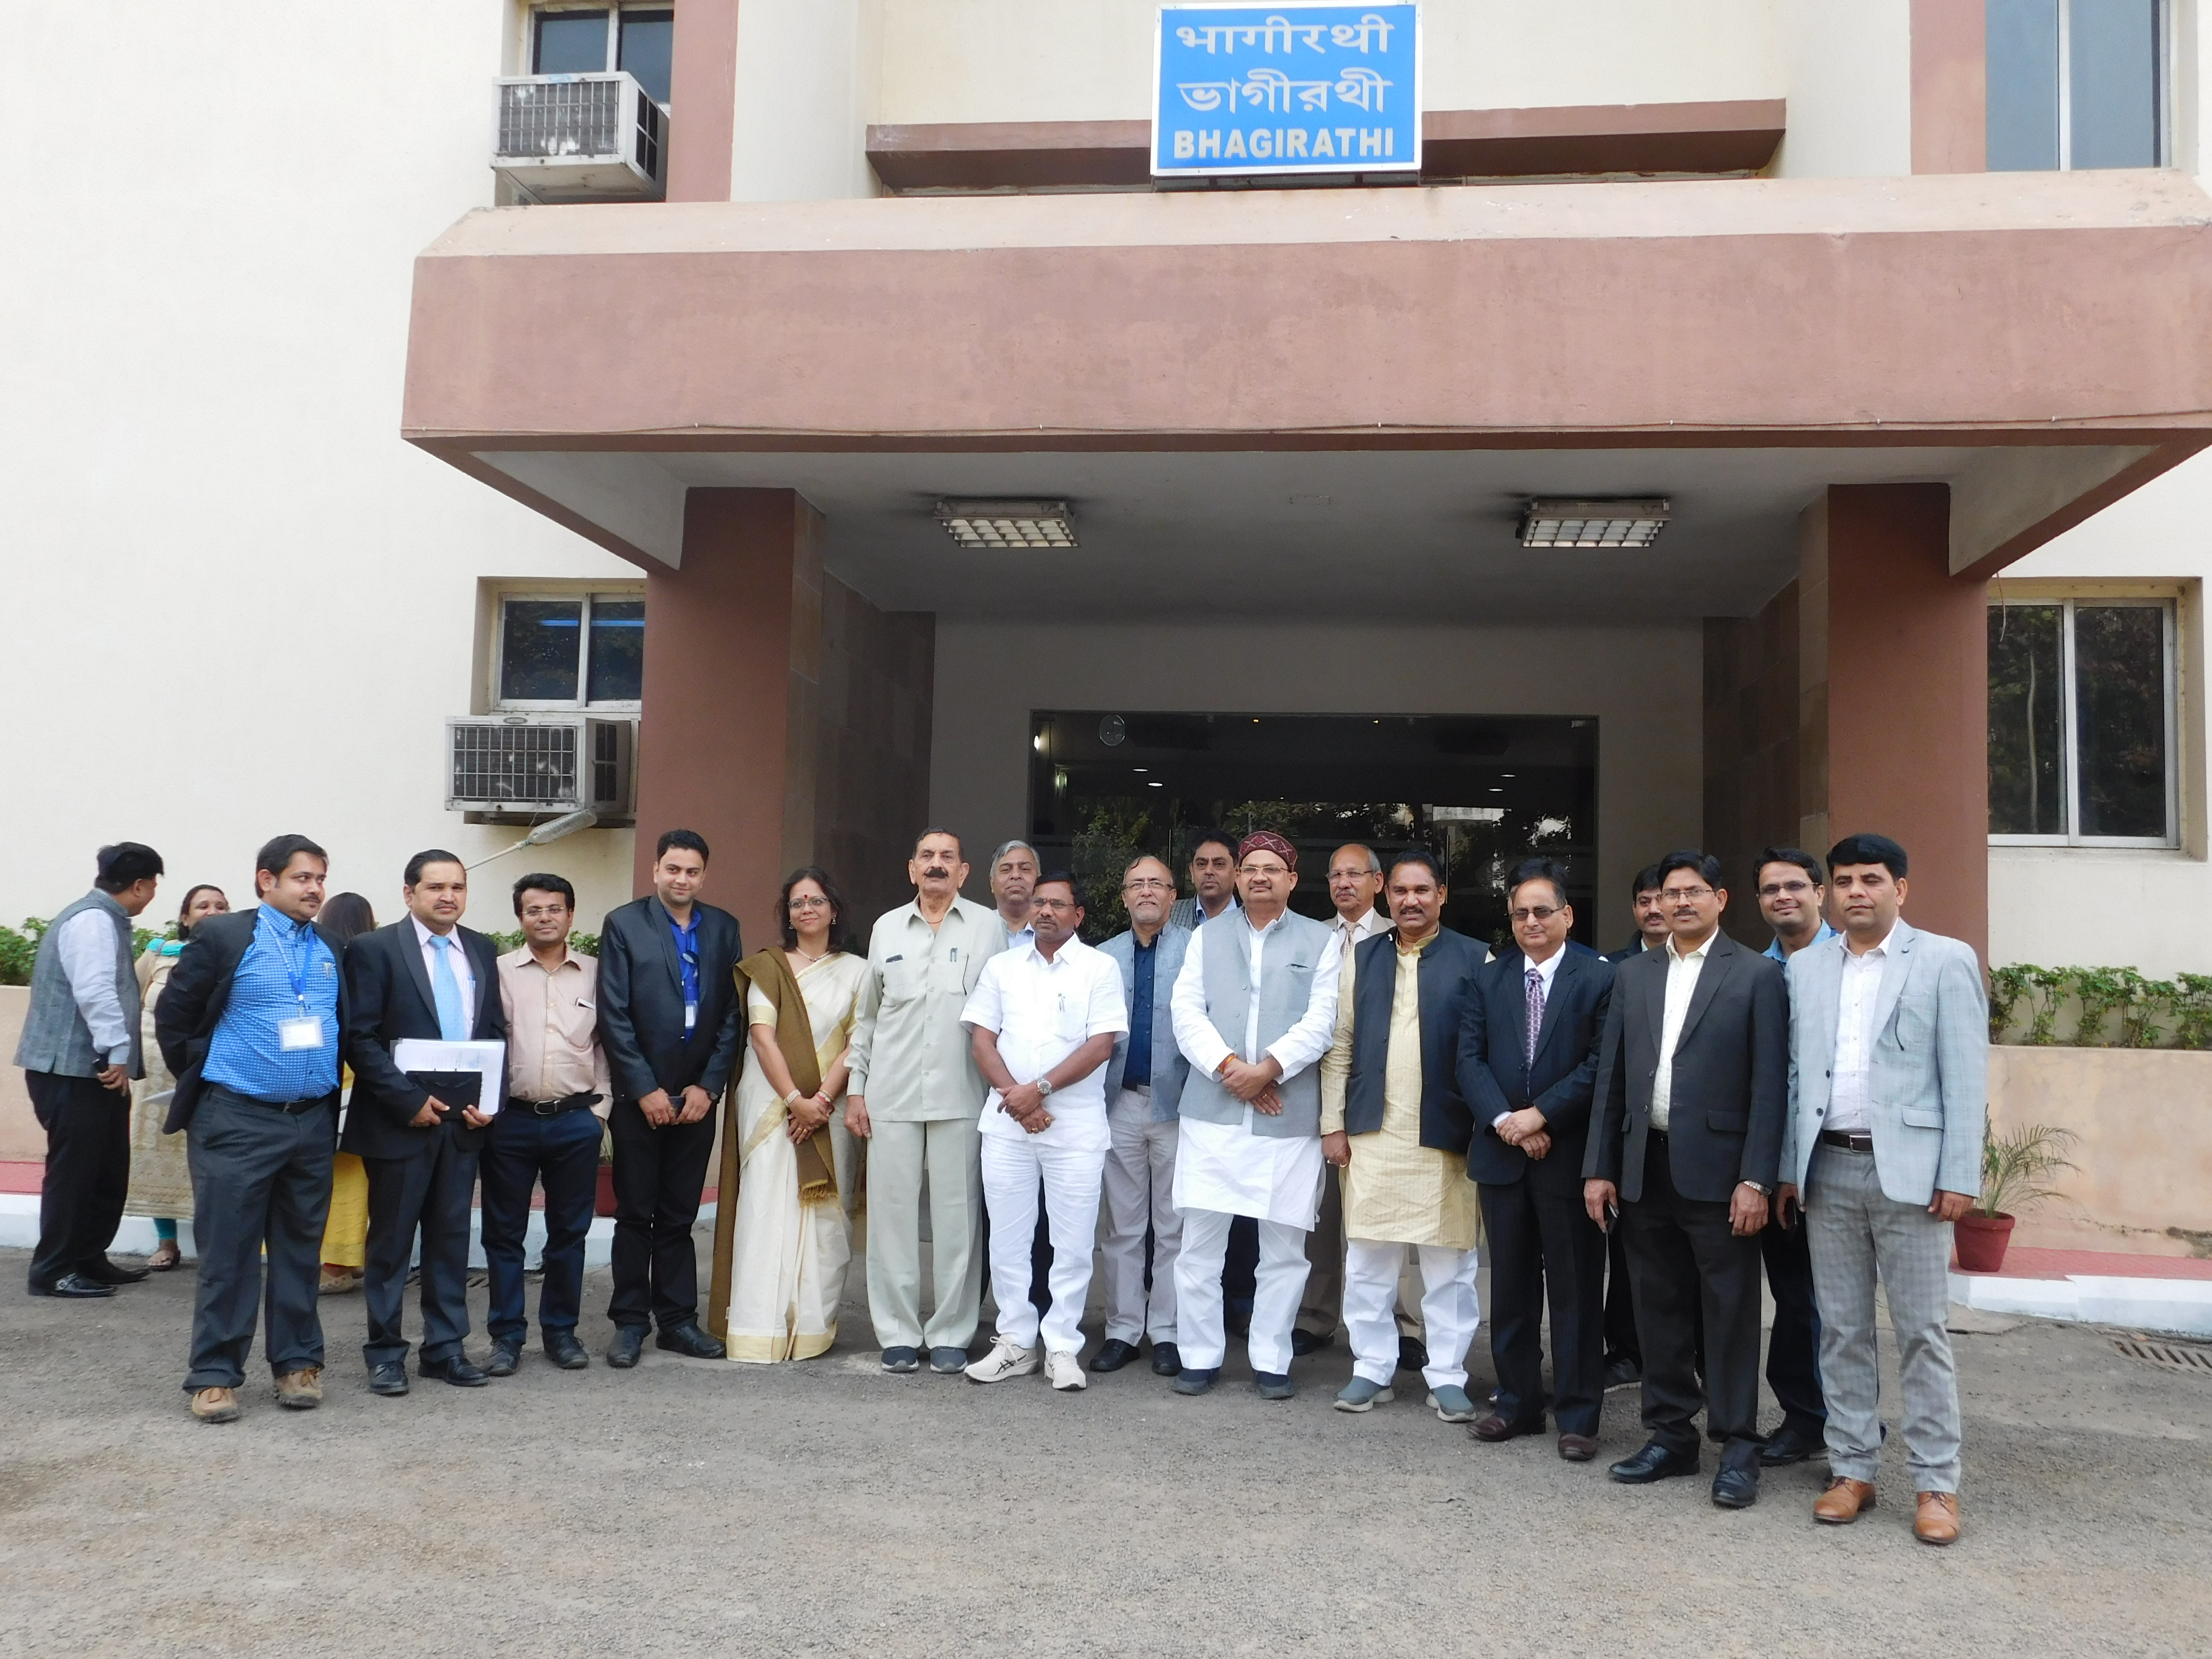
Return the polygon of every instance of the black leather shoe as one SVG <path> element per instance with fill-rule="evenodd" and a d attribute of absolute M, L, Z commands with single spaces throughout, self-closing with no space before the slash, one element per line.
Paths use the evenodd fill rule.
<path fill-rule="evenodd" d="M 1629 1458 L 1611 1465 L 1608 1472 L 1613 1479 L 1624 1484 L 1650 1484 L 1666 1478 L 1694 1474 L 1698 1469 L 1699 1460 L 1697 1452 L 1676 1453 L 1655 1440 Z"/>
<path fill-rule="evenodd" d="M 1110 1339 L 1105 1341 L 1089 1364 L 1088 1369 L 1094 1373 L 1105 1374 L 1117 1371 L 1138 1357 L 1139 1350 L 1135 1344 L 1119 1339 Z"/>
<path fill-rule="evenodd" d="M 425 1378 L 441 1380 L 455 1386 L 471 1388 L 487 1386 L 489 1378 L 485 1370 L 467 1359 L 465 1353 L 457 1353 L 443 1360 L 422 1360 L 418 1362 L 418 1373 Z"/>
<path fill-rule="evenodd" d="M 1152 1368 L 1155 1375 L 1170 1377 L 1179 1376 L 1182 1369 L 1177 1346 L 1174 1342 L 1155 1342 L 1152 1359 Z"/>
<path fill-rule="evenodd" d="M 46 1287 L 32 1286 L 32 1294 L 65 1298 L 89 1298 L 112 1297 L 117 1293 L 113 1285 L 98 1283 L 75 1273 L 63 1276 Z"/>
<path fill-rule="evenodd" d="M 1203 1395 L 1211 1389 L 1220 1373 L 1220 1367 L 1198 1369 L 1186 1368 L 1178 1373 L 1175 1384 L 1175 1391 L 1184 1395 Z"/>
<path fill-rule="evenodd" d="M 80 1270 L 80 1275 L 94 1283 L 118 1285 L 141 1282 L 149 1276 L 151 1269 L 147 1267 L 130 1268 L 118 1266 L 112 1261 L 104 1260 L 89 1268 Z"/>
<path fill-rule="evenodd" d="M 662 1328 L 657 1336 L 657 1346 L 695 1358 L 721 1359 L 726 1357 L 726 1346 L 703 1331 L 694 1320 L 676 1326 Z"/>
<path fill-rule="evenodd" d="M 608 1365 L 616 1369 L 630 1369 L 638 1364 L 646 1333 L 645 1327 L 618 1326 L 606 1355 Z"/>
<path fill-rule="evenodd" d="M 1334 1334 L 1318 1334 L 1294 1328 L 1291 1335 L 1291 1347 L 1294 1357 L 1304 1357 L 1333 1347 L 1334 1341 Z"/>
<path fill-rule="evenodd" d="M 519 1369 L 520 1355 L 520 1344 L 495 1340 L 491 1346 L 483 1370 L 489 1377 L 505 1377 L 514 1376 Z"/>
<path fill-rule="evenodd" d="M 1425 1370 L 1429 1363 L 1429 1355 L 1424 1343 L 1419 1340 L 1401 1334 L 1398 1369 L 1402 1371 L 1418 1371 Z"/>
<path fill-rule="evenodd" d="M 1759 1461 L 1763 1467 L 1772 1468 L 1793 1465 L 1825 1452 L 1825 1437 L 1808 1435 L 1795 1426 L 1786 1424 L 1761 1447 Z"/>
<path fill-rule="evenodd" d="M 1712 1501 L 1717 1506 L 1731 1509 L 1747 1509 L 1756 1503 L 1759 1492 L 1758 1474 L 1755 1468 L 1747 1468 L 1724 1464 L 1717 1474 L 1711 1490 Z"/>
<path fill-rule="evenodd" d="M 1607 1391 L 1635 1385 L 1641 1382 L 1640 1366 L 1634 1361 L 1622 1357 L 1609 1362 L 1604 1373 L 1603 1387 Z"/>
<path fill-rule="evenodd" d="M 368 1386 L 373 1394 L 390 1397 L 403 1396 L 410 1392 L 410 1385 L 403 1363 L 394 1361 L 379 1364 L 371 1368 Z"/>
<path fill-rule="evenodd" d="M 587 1369 L 589 1363 L 588 1353 L 571 1329 L 544 1334 L 544 1348 L 546 1358 L 557 1367 L 565 1370 Z"/>

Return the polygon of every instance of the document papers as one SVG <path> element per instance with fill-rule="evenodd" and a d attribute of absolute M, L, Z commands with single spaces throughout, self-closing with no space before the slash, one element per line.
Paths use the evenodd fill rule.
<path fill-rule="evenodd" d="M 424 1039 L 401 1039 L 392 1046 L 394 1066 L 410 1076 L 420 1073 L 473 1073 L 481 1076 L 481 1088 L 475 1105 L 481 1115 L 495 1115 L 503 1103 L 504 1042 L 495 1041 L 450 1042 Z"/>

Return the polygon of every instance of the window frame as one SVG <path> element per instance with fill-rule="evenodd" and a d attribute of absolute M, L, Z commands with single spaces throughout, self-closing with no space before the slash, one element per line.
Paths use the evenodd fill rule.
<path fill-rule="evenodd" d="M 642 603 L 647 596 L 643 586 L 626 586 L 618 581 L 597 583 L 537 584 L 502 586 L 490 598 L 487 713 L 590 713 L 616 715 L 641 712 L 641 699 L 590 701 L 586 696 L 590 682 L 592 604 L 600 599 Z M 579 604 L 578 698 L 564 700 L 507 698 L 502 695 L 507 609 L 511 603 Z"/>
<path fill-rule="evenodd" d="M 2150 165 L 2164 168 L 2175 166 L 2175 77 L 2180 41 L 2173 0 L 2154 0 L 2154 84 L 2155 159 Z M 2073 119 L 2072 19 L 2075 0 L 2057 0 L 2057 171 L 2106 170 L 2077 168 L 2073 161 L 2074 127 Z M 2031 171 L 2039 169 L 1998 169 L 2005 171 Z"/>
<path fill-rule="evenodd" d="M 1990 847 L 2044 848 L 2171 851 L 2183 847 L 2180 749 L 2182 744 L 2180 598 L 2176 594 L 2129 584 L 2118 592 L 2075 585 L 2059 590 L 1993 582 L 1987 608 L 2058 607 L 2061 611 L 2059 637 L 2060 791 L 2064 829 L 2053 834 L 1989 833 Z M 2080 830 L 2078 702 L 2075 617 L 2078 606 L 2093 608 L 2155 608 L 2162 616 L 2161 629 L 2166 833 L 2156 837 L 2090 836 Z"/>
<path fill-rule="evenodd" d="M 672 0 L 546 0 L 526 7 L 522 46 L 526 74 L 538 75 L 539 21 L 544 16 L 562 13 L 602 11 L 605 14 L 607 27 L 601 69 L 589 73 L 619 73 L 622 19 L 624 12 L 672 12 L 675 9 Z M 671 105 L 657 100 L 665 113 Z"/>

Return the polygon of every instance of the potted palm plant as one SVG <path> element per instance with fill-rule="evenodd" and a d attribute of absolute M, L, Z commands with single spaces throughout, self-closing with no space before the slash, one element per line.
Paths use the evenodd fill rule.
<path fill-rule="evenodd" d="M 2072 1130 L 2053 1126 L 2028 1125 L 2002 1134 L 1984 1132 L 1984 1188 L 1978 1204 L 1955 1224 L 1954 1250 L 1959 1268 L 1965 1272 L 1995 1273 L 2001 1269 L 2018 1213 L 2061 1194 L 2045 1183 L 2059 1171 L 2078 1168 L 2064 1154 L 2078 1138 Z"/>

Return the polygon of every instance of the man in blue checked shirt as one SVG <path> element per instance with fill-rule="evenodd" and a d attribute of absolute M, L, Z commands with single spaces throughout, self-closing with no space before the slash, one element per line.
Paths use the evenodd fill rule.
<path fill-rule="evenodd" d="M 177 1082 L 165 1128 L 186 1133 L 199 1267 L 186 1389 L 195 1418 L 216 1424 L 237 1419 L 246 1357 L 254 1337 L 264 1249 L 270 1279 L 264 1346 L 281 1406 L 304 1410 L 320 1403 L 324 1344 L 317 1305 L 320 1248 L 328 1211 L 337 1124 L 341 982 L 338 953 L 313 925 L 324 898 L 328 861 L 322 848 L 301 835 L 270 840 L 256 856 L 257 909 L 208 917 L 195 926 L 155 1012 L 156 1038 Z"/>

